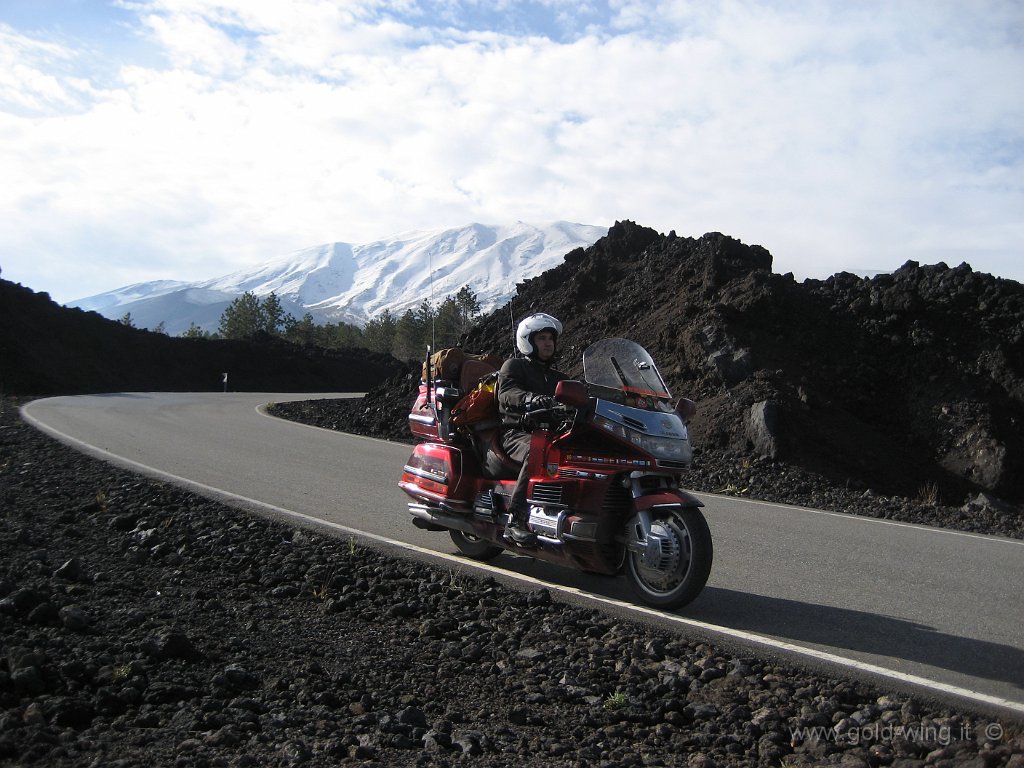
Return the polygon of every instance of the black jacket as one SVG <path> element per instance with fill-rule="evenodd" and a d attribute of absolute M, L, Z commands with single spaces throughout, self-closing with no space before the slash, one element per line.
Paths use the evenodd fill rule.
<path fill-rule="evenodd" d="M 569 378 L 563 373 L 553 368 L 550 363 L 544 363 L 528 358 L 513 358 L 506 361 L 500 369 L 497 386 L 497 398 L 504 426 L 520 426 L 520 418 L 525 412 L 531 396 L 535 394 L 540 395 L 553 396 L 557 382 Z"/>

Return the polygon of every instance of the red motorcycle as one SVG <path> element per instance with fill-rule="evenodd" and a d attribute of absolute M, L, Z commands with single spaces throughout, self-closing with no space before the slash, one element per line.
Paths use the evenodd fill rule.
<path fill-rule="evenodd" d="M 537 544 L 521 548 L 504 537 L 506 509 L 519 469 L 501 450 L 501 427 L 493 392 L 496 375 L 491 365 L 474 359 L 462 362 L 459 380 L 434 380 L 429 367 L 409 417 L 412 433 L 425 441 L 417 445 L 406 465 L 399 485 L 413 500 L 408 504 L 415 526 L 432 531 L 448 531 L 459 551 L 474 559 L 489 560 L 506 550 L 588 572 L 617 575 L 622 570 L 639 600 L 667 610 L 688 604 L 701 592 L 709 576 L 713 557 L 712 539 L 698 499 L 680 487 L 680 478 L 693 459 L 686 423 L 696 410 L 693 401 L 681 399 L 672 406 L 670 393 L 651 356 L 643 347 L 627 339 L 611 338 L 594 343 L 583 354 L 584 381 L 559 381 L 551 410 L 535 412 L 530 455 L 529 528 L 537 534 Z"/>

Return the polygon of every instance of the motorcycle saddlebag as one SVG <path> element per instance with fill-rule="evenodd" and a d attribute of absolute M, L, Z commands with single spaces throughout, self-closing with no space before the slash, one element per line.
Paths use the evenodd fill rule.
<path fill-rule="evenodd" d="M 435 382 L 439 380 L 461 386 L 464 391 L 468 391 L 482 375 L 490 371 L 500 368 L 505 359 L 491 353 L 466 353 L 460 346 L 438 350 L 430 356 L 430 371 Z M 421 367 L 421 381 L 426 382 L 428 373 L 426 362 Z"/>
<path fill-rule="evenodd" d="M 439 501 L 447 500 L 457 492 L 462 473 L 462 454 L 458 448 L 435 443 L 423 443 L 416 446 L 403 470 L 400 487 L 415 498 L 429 497 Z"/>
<path fill-rule="evenodd" d="M 431 355 L 430 362 L 430 367 L 433 379 L 454 382 L 458 381 L 460 371 L 465 355 L 463 350 L 458 347 L 440 349 Z M 426 362 L 424 363 L 421 372 L 421 381 L 427 382 L 428 371 Z"/>
<path fill-rule="evenodd" d="M 414 436 L 421 439 L 436 440 L 440 438 L 439 426 L 436 417 L 437 413 L 433 403 L 427 401 L 427 386 L 421 383 L 417 398 L 410 412 L 408 419 L 410 430 Z"/>
<path fill-rule="evenodd" d="M 450 423 L 456 427 L 492 428 L 500 423 L 500 417 L 496 394 L 497 372 L 494 371 L 483 376 L 472 390 L 455 405 L 452 410 Z"/>

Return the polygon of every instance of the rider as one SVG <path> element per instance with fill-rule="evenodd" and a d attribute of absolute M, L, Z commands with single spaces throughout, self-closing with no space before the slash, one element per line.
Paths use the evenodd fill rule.
<path fill-rule="evenodd" d="M 568 377 L 552 367 L 556 351 L 557 339 L 562 330 L 561 322 L 549 314 L 538 313 L 521 320 L 516 331 L 516 347 L 526 357 L 509 359 L 503 364 L 498 377 L 497 398 L 505 430 L 502 440 L 505 453 L 515 461 L 521 463 L 521 469 L 509 503 L 507 524 L 505 536 L 520 545 L 530 545 L 536 542 L 536 535 L 527 528 L 528 515 L 527 496 L 529 476 L 529 456 L 531 437 L 528 423 L 524 417 L 533 411 L 552 408 L 556 384 Z"/>

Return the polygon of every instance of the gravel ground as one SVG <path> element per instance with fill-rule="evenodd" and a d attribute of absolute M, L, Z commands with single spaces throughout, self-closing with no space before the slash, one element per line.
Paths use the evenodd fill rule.
<path fill-rule="evenodd" d="M 109 466 L 54 442 L 22 423 L 9 399 L 0 414 L 0 764 L 55 766 L 273 766 L 361 764 L 389 766 L 741 766 L 1024 766 L 1022 725 L 754 657 L 736 655 L 714 645 L 671 635 L 553 600 L 546 590 L 522 592 L 451 570 L 391 557 L 358 543 L 294 529 Z"/>

